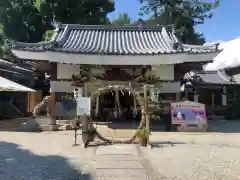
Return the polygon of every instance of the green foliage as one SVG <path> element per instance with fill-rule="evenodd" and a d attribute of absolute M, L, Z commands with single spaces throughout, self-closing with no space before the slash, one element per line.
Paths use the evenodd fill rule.
<path fill-rule="evenodd" d="M 113 22 L 110 22 L 114 25 L 130 25 L 131 24 L 131 20 L 128 14 L 126 13 L 119 13 L 117 18 L 111 21 Z"/>
<path fill-rule="evenodd" d="M 46 41 L 46 42 L 50 41 L 54 33 L 54 31 L 52 30 L 47 30 L 45 33 L 44 37 L 44 41 Z"/>
<path fill-rule="evenodd" d="M 81 68 L 80 66 L 80 70 L 79 73 L 76 73 L 72 75 L 72 85 L 80 87 L 84 85 L 85 82 L 95 81 L 97 79 L 92 75 L 91 70 L 91 69 L 87 67 L 83 67 Z"/>
<path fill-rule="evenodd" d="M 0 41 L 1 41 L 4 33 L 4 37 L 17 41 L 33 43 L 31 42 L 49 41 L 53 32 L 50 30 L 52 29 L 51 22 L 54 20 L 58 21 L 62 23 L 93 24 L 108 24 L 110 23 L 107 17 L 107 13 L 114 11 L 114 2 L 111 2 L 108 0 L 46 0 L 0 0 L 0 22 L 3 26 L 2 29 L 3 33 L 1 33 L 1 26 L 0 29 Z"/>
<path fill-rule="evenodd" d="M 144 140 L 146 140 L 149 134 L 149 133 L 146 128 L 141 128 L 143 129 L 139 129 L 136 133 L 137 138 Z"/>
<path fill-rule="evenodd" d="M 4 34 L 7 38 L 12 39 L 17 41 L 30 42 L 38 42 L 42 40 L 45 31 L 44 24 L 41 14 L 35 6 L 35 0 L 1 0 L 0 3 L 0 22 L 3 26 L 3 30 Z"/>
<path fill-rule="evenodd" d="M 154 13 L 155 23 L 156 24 L 168 25 L 171 24 L 175 25 L 177 31 L 177 35 L 180 40 L 184 43 L 193 44 L 202 44 L 206 41 L 203 36 L 195 31 L 195 26 L 199 24 L 203 24 L 205 19 L 211 18 L 213 15 L 213 10 L 219 6 L 219 0 L 215 0 L 214 2 L 208 2 L 201 0 L 191 0 L 193 1 L 185 0 L 147 0 L 147 3 L 141 8 L 142 14 Z"/>
<path fill-rule="evenodd" d="M 45 19 L 54 19 L 59 22 L 63 23 L 78 24 L 108 24 L 109 22 L 108 17 L 107 19 L 107 14 L 115 10 L 114 7 L 114 2 L 110 2 L 109 0 L 41 0 L 40 6 L 40 10 Z"/>

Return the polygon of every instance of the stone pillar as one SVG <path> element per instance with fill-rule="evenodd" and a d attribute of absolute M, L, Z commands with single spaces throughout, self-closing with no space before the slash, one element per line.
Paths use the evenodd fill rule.
<path fill-rule="evenodd" d="M 194 93 L 194 102 L 198 102 L 199 100 L 199 95 L 196 93 Z"/>
<path fill-rule="evenodd" d="M 225 106 L 227 105 L 227 88 L 224 86 L 222 89 L 222 105 Z"/>
<path fill-rule="evenodd" d="M 198 86 L 198 84 L 194 91 L 194 102 L 199 102 L 199 94 L 200 88 Z"/>

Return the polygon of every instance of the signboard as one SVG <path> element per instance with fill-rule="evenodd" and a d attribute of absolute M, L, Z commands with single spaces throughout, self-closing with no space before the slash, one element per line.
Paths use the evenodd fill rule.
<path fill-rule="evenodd" d="M 90 116 L 91 112 L 91 98 L 87 97 L 78 97 L 77 100 L 77 116 L 86 115 Z"/>
<path fill-rule="evenodd" d="M 183 101 L 181 102 L 171 103 L 171 112 L 172 124 L 191 125 L 205 125 L 207 124 L 207 120 L 205 106 L 204 104 L 188 101 Z"/>

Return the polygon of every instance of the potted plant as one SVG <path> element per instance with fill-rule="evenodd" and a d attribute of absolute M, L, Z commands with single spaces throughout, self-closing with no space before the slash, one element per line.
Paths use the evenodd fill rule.
<path fill-rule="evenodd" d="M 146 146 L 147 145 L 147 141 L 149 133 L 148 132 L 146 128 L 141 128 L 143 129 L 138 130 L 136 134 L 136 136 L 140 145 L 142 146 Z"/>

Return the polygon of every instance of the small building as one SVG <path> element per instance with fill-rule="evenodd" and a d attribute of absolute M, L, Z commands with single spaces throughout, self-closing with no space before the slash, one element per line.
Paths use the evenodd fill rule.
<path fill-rule="evenodd" d="M 184 75 L 183 79 L 186 85 L 186 88 L 184 93 L 185 98 L 191 101 L 205 103 L 209 118 L 210 117 L 218 116 L 223 117 L 227 117 L 229 108 L 234 100 L 237 94 L 240 89 L 240 84 L 234 80 L 231 76 L 227 75 L 224 71 L 190 71 Z"/>
<path fill-rule="evenodd" d="M 0 79 L 1 83 L 10 85 L 14 88 L 20 88 L 19 91 L 15 91 L 8 89 L 0 89 L 0 119 L 6 119 L 10 118 L 21 117 L 29 115 L 32 111 L 34 106 L 40 102 L 42 98 L 42 92 L 27 92 L 27 89 L 21 86 L 24 86 L 30 88 L 35 89 L 37 82 L 36 78 L 38 77 L 35 72 L 32 64 L 27 66 L 20 63 L 22 62 L 13 63 L 14 59 L 11 60 L 7 59 L 0 59 Z M 26 89 L 26 91 L 20 91 L 21 88 Z"/>
<path fill-rule="evenodd" d="M 235 92 L 232 97 L 232 99 L 233 99 L 231 103 L 232 105 L 231 109 L 228 111 L 230 111 L 232 112 L 228 114 L 230 114 L 232 118 L 239 118 L 240 116 L 239 108 L 240 104 L 240 93 L 239 88 L 238 90 L 236 87 Z M 236 65 L 234 66 L 228 67 L 221 70 L 223 71 L 235 81 L 238 83 L 240 83 L 240 65 Z"/>
<path fill-rule="evenodd" d="M 124 98 L 126 94 L 120 97 L 122 104 L 116 102 L 116 98 L 110 98 L 112 87 L 125 87 L 120 90 L 126 92 L 133 89 L 133 92 L 140 91 L 142 84 L 135 80 L 148 70 L 151 69 L 151 73 L 160 79 L 155 83 L 161 86 L 159 90 L 160 95 L 163 100 L 179 101 L 181 99 L 180 90 L 181 77 L 187 72 L 191 70 L 200 70 L 204 64 L 211 62 L 214 57 L 219 53 L 218 44 L 207 46 L 200 46 L 184 44 L 180 43 L 175 34 L 175 30 L 173 26 L 125 26 L 103 25 L 58 24 L 52 39 L 48 42 L 32 43 L 28 43 L 14 42 L 12 49 L 12 53 L 18 58 L 27 60 L 44 62 L 49 68 L 49 74 L 51 74 L 51 89 L 52 109 L 55 109 L 56 103 L 61 102 L 66 98 L 66 92 L 68 97 L 71 96 L 75 87 L 72 83 L 73 74 L 78 73 L 81 68 L 87 68 L 95 80 L 85 83 L 85 90 L 87 95 L 100 94 L 106 90 L 110 92 L 109 96 L 104 96 L 115 106 L 124 109 L 124 102 L 128 102 Z M 141 104 L 139 100 L 136 104 Z M 52 114 L 57 111 L 52 110 Z"/>

